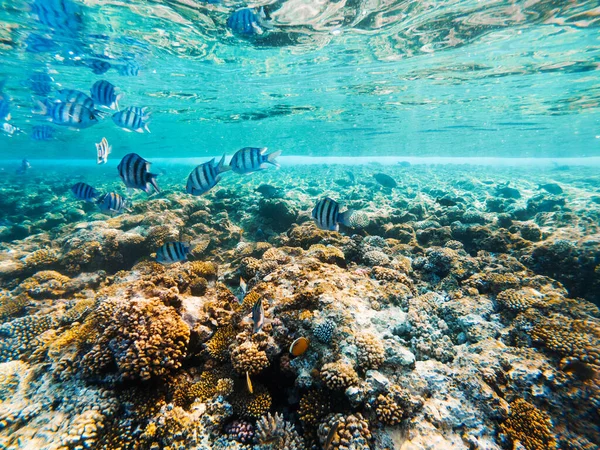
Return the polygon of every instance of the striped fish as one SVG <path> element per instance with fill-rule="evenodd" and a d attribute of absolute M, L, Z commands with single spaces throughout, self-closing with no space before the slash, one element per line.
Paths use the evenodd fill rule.
<path fill-rule="evenodd" d="M 108 156 L 111 152 L 112 148 L 108 143 L 107 138 L 103 137 L 100 143 L 94 144 L 96 145 L 97 153 L 97 164 L 104 164 L 108 161 Z"/>
<path fill-rule="evenodd" d="M 98 75 L 102 75 L 108 71 L 111 67 L 110 63 L 101 59 L 92 58 L 85 61 L 86 65 L 88 65 L 94 74 Z"/>
<path fill-rule="evenodd" d="M 339 222 L 346 226 L 350 226 L 350 218 L 354 211 L 352 210 L 348 210 L 343 213 L 339 213 L 339 204 L 335 201 L 326 197 L 317 202 L 312 211 L 312 216 L 319 228 L 324 230 L 335 231 L 339 231 Z"/>
<path fill-rule="evenodd" d="M 161 192 L 156 182 L 157 174 L 149 173 L 150 163 L 135 153 L 131 153 L 124 156 L 117 168 L 118 172 L 124 183 L 129 188 L 140 189 L 149 194 L 152 187 L 157 192 Z"/>
<path fill-rule="evenodd" d="M 112 117 L 113 122 L 128 132 L 135 131 L 142 134 L 144 130 L 150 133 L 150 130 L 148 126 L 149 119 L 149 115 L 141 115 L 133 110 L 126 110 L 115 113 Z"/>
<path fill-rule="evenodd" d="M 255 303 L 252 308 L 253 334 L 261 331 L 264 325 L 265 321 L 265 316 L 264 309 L 262 301 L 262 297 L 260 297 Z"/>
<path fill-rule="evenodd" d="M 157 262 L 164 264 L 168 264 L 187 260 L 187 256 L 191 253 L 190 249 L 190 245 L 180 242 L 167 242 L 157 250 L 156 254 L 156 258 Z"/>
<path fill-rule="evenodd" d="M 214 187 L 221 179 L 220 174 L 232 169 L 228 166 L 224 166 L 225 158 L 224 154 L 219 163 L 215 166 L 215 158 L 196 167 L 189 175 L 186 187 L 186 192 L 195 196 L 199 196 L 204 194 Z"/>
<path fill-rule="evenodd" d="M 51 126 L 47 125 L 37 125 L 32 127 L 32 131 L 31 138 L 38 141 L 46 141 L 51 140 L 54 136 L 54 130 Z"/>
<path fill-rule="evenodd" d="M 62 89 L 58 91 L 57 99 L 65 103 L 73 103 L 82 105 L 91 111 L 95 110 L 94 102 L 89 96 L 82 92 L 77 90 L 71 89 Z"/>
<path fill-rule="evenodd" d="M 119 67 L 119 74 L 123 76 L 138 76 L 140 68 L 138 64 L 133 61 L 129 61 Z"/>
<path fill-rule="evenodd" d="M 129 111 L 133 112 L 137 115 L 141 116 L 144 121 L 148 121 L 150 117 L 151 113 L 147 111 L 148 107 L 129 106 L 123 111 Z"/>
<path fill-rule="evenodd" d="M 32 12 L 37 15 L 38 21 L 42 24 L 47 26 L 55 30 L 72 35 L 78 33 L 81 29 L 83 24 L 82 19 L 82 12 L 80 6 L 70 0 L 34 0 L 32 7 Z"/>
<path fill-rule="evenodd" d="M 35 94 L 41 96 L 46 96 L 51 93 L 52 89 L 52 84 L 54 81 L 47 73 L 43 72 L 33 72 L 29 79 L 29 85 Z"/>
<path fill-rule="evenodd" d="M 111 192 L 100 197 L 97 202 L 99 208 L 103 213 L 112 215 L 116 213 L 120 213 L 124 211 L 124 210 L 129 211 L 126 206 L 127 206 L 127 200 L 119 194 Z"/>
<path fill-rule="evenodd" d="M 275 159 L 282 153 L 278 151 L 265 155 L 267 148 L 262 148 L 246 147 L 237 151 L 233 156 L 230 162 L 230 166 L 235 173 L 242 174 L 246 174 L 265 169 L 267 168 L 267 163 L 279 167 Z"/>
<path fill-rule="evenodd" d="M 78 200 L 88 201 L 92 202 L 96 200 L 99 196 L 98 190 L 87 184 L 82 182 L 78 182 L 70 189 Z"/>
<path fill-rule="evenodd" d="M 105 80 L 99 80 L 92 86 L 91 91 L 91 96 L 94 102 L 99 105 L 105 106 L 109 108 L 118 110 L 118 100 L 123 96 L 120 94 L 116 95 L 116 87 L 109 82 Z"/>
<path fill-rule="evenodd" d="M 99 122 L 95 113 L 84 106 L 76 103 L 53 103 L 47 100 L 43 101 L 35 100 L 37 103 L 36 108 L 32 109 L 32 113 L 46 115 L 54 123 L 58 125 L 68 126 L 79 129 L 87 128 Z"/>

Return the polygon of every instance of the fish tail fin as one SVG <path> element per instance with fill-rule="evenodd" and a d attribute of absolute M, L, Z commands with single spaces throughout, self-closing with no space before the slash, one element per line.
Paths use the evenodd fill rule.
<path fill-rule="evenodd" d="M 337 222 L 342 224 L 346 226 L 347 227 L 351 227 L 351 217 L 355 212 L 355 210 L 350 209 L 346 211 L 338 214 L 338 218 Z"/>
<path fill-rule="evenodd" d="M 144 124 L 144 128 L 148 133 L 152 133 L 151 132 L 148 125 L 150 124 L 146 123 Z"/>
<path fill-rule="evenodd" d="M 124 94 L 122 93 L 118 93 L 120 94 L 117 94 L 114 104 L 117 111 L 120 111 L 119 106 L 118 104 L 120 100 L 124 97 Z"/>
<path fill-rule="evenodd" d="M 280 166 L 276 160 L 276 158 L 280 156 L 282 152 L 283 151 L 279 150 L 274 152 L 273 152 L 268 155 L 267 158 L 266 162 L 267 162 L 279 168 Z"/>
<path fill-rule="evenodd" d="M 45 102 L 38 99 L 32 98 L 34 102 L 34 106 L 32 109 L 32 113 L 34 114 L 43 115 L 47 115 L 49 110 L 49 108 L 48 103 Z"/>
<path fill-rule="evenodd" d="M 217 173 L 221 173 L 226 172 L 232 169 L 231 166 L 227 165 L 225 165 L 225 160 L 226 156 L 224 153 L 223 155 L 217 166 Z"/>
<path fill-rule="evenodd" d="M 160 193 L 161 191 L 157 184 L 156 179 L 158 176 L 158 174 L 156 174 L 148 173 L 148 182 L 150 183 L 157 193 Z"/>

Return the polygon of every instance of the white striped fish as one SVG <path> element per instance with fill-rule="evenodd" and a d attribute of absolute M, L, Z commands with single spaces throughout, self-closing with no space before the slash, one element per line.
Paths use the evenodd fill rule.
<path fill-rule="evenodd" d="M 190 245 L 180 242 L 167 242 L 157 250 L 156 255 L 156 259 L 158 263 L 165 264 L 169 264 L 171 263 L 185 261 L 190 253 Z"/>
<path fill-rule="evenodd" d="M 152 188 L 157 192 L 161 192 L 156 182 L 157 174 L 149 173 L 150 163 L 135 153 L 131 153 L 124 156 L 117 168 L 118 172 L 124 183 L 129 188 L 140 189 L 149 194 Z"/>
<path fill-rule="evenodd" d="M 97 164 L 103 164 L 107 162 L 108 158 L 108 156 L 111 152 L 112 147 L 108 144 L 107 140 L 104 136 L 100 143 L 96 143 L 97 155 Z"/>
<path fill-rule="evenodd" d="M 94 102 L 89 96 L 82 92 L 77 90 L 71 89 L 62 89 L 57 92 L 57 99 L 64 103 L 76 103 L 82 105 L 91 111 L 95 110 Z"/>
<path fill-rule="evenodd" d="M 96 189 L 91 186 L 87 184 L 82 182 L 78 182 L 70 189 L 78 200 L 90 201 L 94 201 L 98 198 L 99 194 Z"/>
<path fill-rule="evenodd" d="M 203 195 L 215 186 L 221 179 L 220 174 L 230 170 L 232 168 L 224 165 L 225 160 L 225 156 L 224 154 L 219 163 L 215 166 L 215 158 L 196 167 L 189 175 L 186 187 L 186 193 L 198 196 Z"/>
<path fill-rule="evenodd" d="M 339 231 L 339 222 L 347 226 L 351 226 L 350 218 L 354 211 L 352 210 L 348 210 L 343 213 L 339 213 L 339 204 L 335 201 L 327 197 L 325 197 L 317 202 L 312 211 L 312 216 L 319 228 L 324 230 L 335 231 Z"/>
<path fill-rule="evenodd" d="M 49 120 L 58 125 L 68 126 L 74 128 L 80 129 L 87 128 L 99 122 L 94 112 L 82 105 L 77 103 L 53 103 L 49 101 L 43 101 L 35 100 L 38 106 L 31 111 L 34 113 L 48 116 Z"/>
<path fill-rule="evenodd" d="M 96 104 L 102 105 L 114 110 L 118 110 L 118 100 L 122 99 L 122 94 L 116 94 L 116 87 L 109 82 L 105 80 L 99 80 L 92 86 L 91 91 L 91 96 L 93 100 Z"/>
<path fill-rule="evenodd" d="M 237 151 L 233 156 L 230 162 L 230 166 L 235 173 L 246 174 L 265 169 L 267 168 L 267 164 L 271 164 L 279 168 L 279 166 L 275 159 L 281 154 L 281 151 L 277 151 L 266 155 L 267 148 L 262 148 L 246 147 Z"/>
<path fill-rule="evenodd" d="M 111 192 L 100 197 L 97 203 L 100 209 L 103 213 L 113 215 L 116 213 L 120 213 L 127 209 L 127 200 L 119 194 Z"/>
<path fill-rule="evenodd" d="M 137 109 L 127 109 L 113 114 L 112 118 L 114 123 L 126 131 L 130 132 L 135 131 L 142 134 L 144 130 L 150 133 L 150 130 L 148 126 L 149 120 L 149 114 L 144 113 L 142 108 L 143 114 L 139 114 Z"/>

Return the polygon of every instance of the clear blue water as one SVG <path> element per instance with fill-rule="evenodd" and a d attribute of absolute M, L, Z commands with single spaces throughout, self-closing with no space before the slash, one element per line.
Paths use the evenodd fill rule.
<path fill-rule="evenodd" d="M 10 99 L 12 116 L 10 123 L 24 132 L 10 137 L 0 132 L 0 157 L 57 158 L 95 158 L 94 143 L 107 136 L 117 158 L 134 147 L 148 157 L 199 157 L 229 152 L 248 145 L 282 149 L 285 155 L 336 156 L 420 156 L 585 157 L 600 156 L 600 132 L 598 128 L 600 43 L 596 2 L 497 2 L 489 1 L 312 3 L 305 0 L 269 3 L 272 22 L 261 36 L 241 37 L 226 25 L 230 15 L 245 4 L 225 1 L 214 4 L 197 1 L 137 2 L 70 2 L 59 0 L 33 2 L 13 1 L 1 8 L 0 79 L 6 79 L 4 95 Z M 31 74 L 42 71 L 52 76 L 50 99 L 58 89 L 70 88 L 88 92 L 95 80 L 107 79 L 124 95 L 121 106 L 147 106 L 152 113 L 151 134 L 129 134 L 115 127 L 109 116 L 91 128 L 78 132 L 58 127 L 56 140 L 42 143 L 31 140 L 31 127 L 45 121 L 32 113 Z M 127 65 L 140 69 L 136 77 L 122 74 Z M 111 66 L 103 75 L 93 74 L 102 64 Z"/>

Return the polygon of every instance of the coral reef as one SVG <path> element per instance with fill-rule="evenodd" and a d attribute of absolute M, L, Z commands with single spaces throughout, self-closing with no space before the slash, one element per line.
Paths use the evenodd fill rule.
<path fill-rule="evenodd" d="M 273 415 L 269 413 L 261 417 L 256 423 L 255 442 L 263 448 L 301 450 L 305 448 L 303 440 L 298 434 L 291 423 L 284 420 L 282 415 L 278 414 Z"/>
<path fill-rule="evenodd" d="M 514 447 L 518 443 L 528 450 L 547 450 L 557 448 L 555 437 L 554 438 L 552 424 L 547 416 L 533 405 L 522 399 L 517 399 L 510 404 L 510 414 L 506 421 L 500 424 L 500 432 L 506 435 L 510 443 Z"/>

